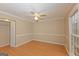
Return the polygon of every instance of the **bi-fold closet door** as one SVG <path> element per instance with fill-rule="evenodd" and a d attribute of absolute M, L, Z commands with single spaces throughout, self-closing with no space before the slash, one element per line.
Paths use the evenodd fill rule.
<path fill-rule="evenodd" d="M 69 37 L 70 49 L 70 55 L 75 56 L 73 55 L 78 56 L 79 54 L 79 13 L 78 9 L 72 14 L 74 15 L 70 16 L 69 21 Z"/>
<path fill-rule="evenodd" d="M 16 21 L 12 21 L 7 19 L 0 19 L 0 46 L 5 46 L 7 44 L 11 45 L 9 46 L 12 47 L 16 47 Z"/>
<path fill-rule="evenodd" d="M 0 45 L 1 47 L 6 45 L 9 44 L 10 36 L 10 29 L 9 24 L 11 23 L 4 21 L 0 20 Z"/>

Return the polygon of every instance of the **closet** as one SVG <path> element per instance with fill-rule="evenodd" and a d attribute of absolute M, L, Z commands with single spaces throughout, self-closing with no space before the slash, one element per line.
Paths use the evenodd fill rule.
<path fill-rule="evenodd" d="M 0 46 L 4 46 L 9 44 L 10 36 L 10 23 L 5 21 L 0 20 Z"/>
<path fill-rule="evenodd" d="M 10 45 L 10 47 L 16 47 L 16 22 L 11 20 L 5 19 L 0 19 L 0 47 L 7 46 L 5 45 Z"/>

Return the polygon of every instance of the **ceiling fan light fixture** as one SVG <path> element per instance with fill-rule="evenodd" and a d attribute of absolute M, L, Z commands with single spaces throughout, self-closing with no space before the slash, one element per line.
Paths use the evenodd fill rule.
<path fill-rule="evenodd" d="M 37 20 L 38 20 L 38 17 L 35 16 L 34 19 Z"/>

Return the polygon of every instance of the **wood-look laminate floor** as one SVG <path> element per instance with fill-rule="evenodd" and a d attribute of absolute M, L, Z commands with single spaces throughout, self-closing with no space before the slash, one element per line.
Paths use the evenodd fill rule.
<path fill-rule="evenodd" d="M 29 42 L 19 47 L 13 48 L 9 47 L 11 46 L 0 47 L 0 52 L 4 52 L 9 54 L 11 56 L 67 56 L 67 53 L 65 47 L 63 45 L 51 44 L 37 41 L 32 41 L 30 42 Z"/>

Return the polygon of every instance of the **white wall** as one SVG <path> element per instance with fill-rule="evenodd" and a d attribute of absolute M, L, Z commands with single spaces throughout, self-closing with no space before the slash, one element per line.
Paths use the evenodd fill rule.
<path fill-rule="evenodd" d="M 15 20 L 16 22 L 16 46 L 18 46 L 22 44 L 30 41 L 31 38 L 32 40 L 32 34 L 33 30 L 32 32 L 33 23 L 29 21 L 28 22 L 26 18 L 26 20 L 22 18 L 18 17 L 8 13 L 0 11 L 0 19 L 4 19 Z M 1 41 L 0 44 L 5 45 L 3 44 L 1 44 L 3 43 Z M 5 36 L 7 35 L 2 35 L 6 38 Z M 4 42 L 6 42 L 5 40 Z M 1 29 L 1 28 L 0 27 L 0 29 Z M 0 35 L 1 35 L 1 34 L 0 33 Z M 0 38 L 1 38 L 1 37 L 0 36 Z"/>
<path fill-rule="evenodd" d="M 31 27 L 33 27 L 33 23 L 31 22 L 26 21 L 22 20 L 17 20 L 16 23 L 16 45 L 18 45 L 28 42 L 32 40 L 32 32 L 33 28 Z"/>
<path fill-rule="evenodd" d="M 64 22 L 65 24 L 64 19 L 65 18 L 60 17 L 62 18 L 57 18 L 53 19 L 53 18 L 48 20 L 35 22 L 34 25 L 34 33 L 33 31 L 34 35 L 34 39 L 41 41 L 49 42 L 53 43 L 64 44 L 65 36 L 64 37 L 65 33 L 65 30 L 64 25 L 65 27 Z"/>

